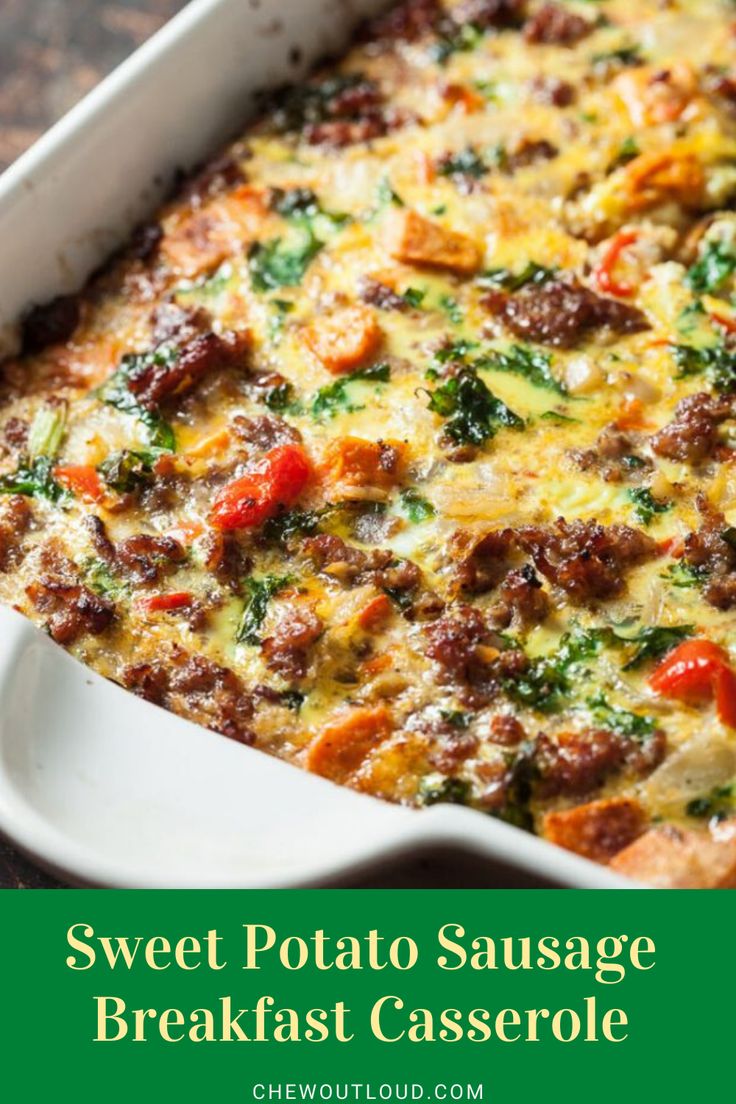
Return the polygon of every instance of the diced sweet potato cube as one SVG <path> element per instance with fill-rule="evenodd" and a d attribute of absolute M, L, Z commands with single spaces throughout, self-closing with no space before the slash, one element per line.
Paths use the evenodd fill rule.
<path fill-rule="evenodd" d="M 375 312 L 366 305 L 355 304 L 336 310 L 328 315 L 318 318 L 302 329 L 301 336 L 304 342 L 323 364 L 326 369 L 334 374 L 341 374 L 354 370 L 367 361 L 377 351 L 382 339 L 382 333 Z"/>
<path fill-rule="evenodd" d="M 231 193 L 213 200 L 204 206 L 186 210 L 165 223 L 165 233 L 160 247 L 162 255 L 171 266 L 182 275 L 191 278 L 210 273 L 229 257 L 242 251 L 243 245 L 251 240 L 258 230 L 267 214 L 262 191 L 246 184 Z"/>
<path fill-rule="evenodd" d="M 480 252 L 475 242 L 465 235 L 446 228 L 425 218 L 412 210 L 406 208 L 392 212 L 386 223 L 383 242 L 386 249 L 391 256 L 405 263 L 443 268 L 465 274 L 473 273 L 480 265 Z"/>
<path fill-rule="evenodd" d="M 354 436 L 346 436 L 334 439 L 326 449 L 321 470 L 323 479 L 331 485 L 339 485 L 344 496 L 351 497 L 351 491 L 359 492 L 367 490 L 378 492 L 379 496 L 400 482 L 403 473 L 405 448 L 400 441 L 374 441 Z M 356 497 L 366 497 L 363 493 Z"/>
<path fill-rule="evenodd" d="M 607 863 L 620 851 L 629 845 L 643 833 L 646 822 L 646 816 L 639 802 L 630 798 L 599 799 L 567 810 L 551 812 L 544 817 L 543 834 L 551 842 L 599 863 Z"/>
<path fill-rule="evenodd" d="M 349 782 L 358 771 L 371 752 L 392 733 L 392 717 L 384 704 L 373 707 L 362 707 L 353 709 L 322 731 L 309 746 L 306 759 L 306 766 L 312 772 L 340 783 Z"/>
<path fill-rule="evenodd" d="M 717 826 L 712 833 L 688 831 L 671 826 L 653 828 L 613 858 L 610 865 L 616 872 L 656 888 L 736 888 L 736 818 Z"/>
<path fill-rule="evenodd" d="M 625 183 L 628 207 L 632 210 L 644 210 L 671 200 L 689 207 L 697 207 L 701 201 L 705 180 L 703 169 L 697 157 L 691 152 L 667 150 L 659 151 L 655 150 L 642 154 L 629 163 L 625 171 Z"/>

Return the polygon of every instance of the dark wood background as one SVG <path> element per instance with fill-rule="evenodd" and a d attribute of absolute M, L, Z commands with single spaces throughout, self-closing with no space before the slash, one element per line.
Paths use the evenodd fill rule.
<path fill-rule="evenodd" d="M 94 85 L 183 6 L 187 0 L 120 0 L 116 4 L 98 0 L 0 0 L 0 172 Z M 490 871 L 486 864 L 464 857 L 448 854 L 410 860 L 360 883 L 363 887 L 461 887 L 502 885 L 519 886 L 530 884 L 512 872 Z M 61 884 L 35 866 L 0 838 L 0 888 L 58 888 Z"/>

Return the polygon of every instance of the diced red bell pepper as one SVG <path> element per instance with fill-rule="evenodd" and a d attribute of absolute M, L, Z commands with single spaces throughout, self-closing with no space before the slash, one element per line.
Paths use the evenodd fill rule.
<path fill-rule="evenodd" d="M 168 612 L 186 608 L 191 605 L 193 601 L 193 595 L 189 592 L 169 592 L 171 593 L 154 595 L 141 598 L 138 602 L 139 607 L 146 612 Z"/>
<path fill-rule="evenodd" d="M 76 496 L 98 502 L 102 497 L 104 492 L 100 478 L 95 468 L 90 465 L 58 465 L 54 470 L 54 475 L 58 482 L 72 492 Z"/>
<path fill-rule="evenodd" d="M 286 444 L 272 449 L 245 474 L 225 486 L 216 497 L 211 516 L 212 525 L 222 530 L 231 530 L 258 526 L 284 508 L 288 508 L 294 504 L 307 483 L 311 473 L 310 463 L 304 449 L 296 444 Z"/>
<path fill-rule="evenodd" d="M 616 279 L 615 270 L 622 251 L 638 239 L 640 233 L 636 230 L 622 230 L 615 235 L 604 252 L 599 263 L 594 270 L 595 279 L 601 291 L 619 297 L 631 297 L 636 290 L 632 285 L 620 282 Z"/>
<path fill-rule="evenodd" d="M 700 701 L 714 698 L 719 718 L 725 724 L 736 729 L 736 675 L 731 667 L 728 654 L 724 649 L 710 641 L 700 638 L 685 641 L 668 654 L 650 677 L 649 684 L 655 692 L 664 696 L 685 701 Z"/>

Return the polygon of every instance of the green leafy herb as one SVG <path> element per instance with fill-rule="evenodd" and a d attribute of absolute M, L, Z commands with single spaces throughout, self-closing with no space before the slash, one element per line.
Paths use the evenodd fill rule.
<path fill-rule="evenodd" d="M 66 425 L 66 404 L 59 404 L 55 406 L 44 405 L 38 410 L 31 425 L 28 437 L 28 450 L 29 458 L 33 461 L 43 456 L 54 458 L 58 454 L 64 434 Z"/>
<path fill-rule="evenodd" d="M 700 348 L 688 345 L 676 345 L 672 347 L 673 355 L 679 370 L 677 379 L 700 374 L 705 374 L 716 390 L 726 392 L 733 390 L 736 386 L 736 352 L 721 342 L 720 344 Z"/>
<path fill-rule="evenodd" d="M 107 485 L 121 493 L 128 493 L 133 491 L 149 482 L 153 466 L 160 455 L 160 451 L 132 450 L 127 449 L 111 454 L 98 467 L 98 471 Z"/>
<path fill-rule="evenodd" d="M 429 409 L 447 419 L 444 429 L 445 436 L 457 444 L 468 444 L 481 445 L 494 436 L 500 427 L 522 430 L 525 425 L 524 421 L 490 391 L 474 370 L 466 367 L 457 375 L 451 377 L 429 394 Z"/>
<path fill-rule="evenodd" d="M 613 63 L 617 63 L 626 66 L 637 66 L 643 64 L 644 60 L 641 50 L 641 47 L 637 44 L 623 46 L 610 51 L 598 53 L 592 56 L 591 61 L 594 65 L 600 65 Z"/>
<path fill-rule="evenodd" d="M 384 176 L 378 185 L 377 194 L 377 199 L 379 207 L 383 207 L 391 205 L 404 208 L 405 204 L 403 200 L 393 188 L 388 177 Z"/>
<path fill-rule="evenodd" d="M 358 71 L 333 75 L 323 80 L 315 80 L 287 86 L 279 90 L 266 106 L 270 107 L 271 123 L 275 130 L 284 133 L 301 130 L 307 125 L 317 125 L 333 118 L 332 109 L 335 99 L 353 89 L 364 88 L 369 92 L 377 90 L 375 83 Z M 356 103 L 356 119 L 360 110 L 360 96 Z M 341 119 L 352 117 L 342 112 Z"/>
<path fill-rule="evenodd" d="M 281 703 L 287 708 L 297 713 L 300 711 L 301 707 L 306 699 L 306 694 L 297 690 L 282 690 L 280 694 Z"/>
<path fill-rule="evenodd" d="M 422 305 L 427 293 L 425 289 L 420 289 L 412 287 L 408 287 L 403 293 L 402 297 L 412 309 L 419 309 Z"/>
<path fill-rule="evenodd" d="M 91 590 L 104 597 L 116 600 L 123 594 L 127 593 L 128 589 L 111 571 L 109 564 L 98 558 L 89 558 L 83 566 L 86 583 Z"/>
<path fill-rule="evenodd" d="M 178 349 L 168 344 L 162 344 L 152 351 L 142 354 L 130 354 L 123 357 L 120 366 L 96 392 L 100 401 L 136 418 L 147 430 L 149 443 L 153 448 L 172 453 L 176 448 L 176 439 L 173 429 L 158 411 L 152 411 L 140 404 L 129 385 L 134 380 L 149 372 L 152 368 L 172 365 L 178 358 Z"/>
<path fill-rule="evenodd" d="M 324 243 L 317 239 L 309 226 L 295 227 L 286 241 L 279 237 L 265 243 L 254 243 L 249 254 L 249 268 L 254 289 L 259 292 L 265 292 L 283 287 L 299 285 L 310 263 L 322 249 Z"/>
<path fill-rule="evenodd" d="M 624 671 L 635 670 L 652 660 L 658 659 L 663 656 L 684 640 L 692 635 L 696 627 L 692 625 L 678 625 L 680 626 L 660 627 L 654 626 L 642 628 L 635 637 L 619 637 L 625 643 L 631 643 L 636 645 L 633 655 L 623 666 Z"/>
<path fill-rule="evenodd" d="M 609 168 L 612 170 L 625 165 L 640 155 L 641 149 L 635 136 L 628 136 L 621 144 Z"/>
<path fill-rule="evenodd" d="M 439 301 L 440 308 L 445 311 L 450 321 L 454 324 L 462 324 L 464 315 L 455 298 L 449 295 L 442 295 Z"/>
<path fill-rule="evenodd" d="M 446 777 L 439 781 L 433 781 L 427 778 L 423 779 L 420 784 L 418 796 L 421 804 L 427 806 L 444 803 L 464 805 L 468 804 L 470 789 L 468 782 L 457 778 Z"/>
<path fill-rule="evenodd" d="M 469 147 L 456 153 L 442 158 L 437 169 L 439 176 L 460 176 L 479 179 L 487 173 L 488 166 L 473 147 Z"/>
<path fill-rule="evenodd" d="M 43 498 L 55 504 L 67 502 L 71 496 L 53 477 L 53 459 L 48 456 L 39 456 L 34 461 L 24 460 L 14 472 L 0 476 L 0 494 L 15 494 Z"/>
<path fill-rule="evenodd" d="M 652 717 L 627 711 L 611 705 L 601 692 L 586 700 L 593 723 L 626 737 L 642 739 L 652 735 L 656 729 L 655 721 Z"/>
<path fill-rule="evenodd" d="M 708 572 L 701 567 L 690 564 L 684 560 L 679 560 L 671 565 L 659 576 L 672 586 L 685 589 L 699 586 L 707 576 Z"/>
<path fill-rule="evenodd" d="M 515 273 L 508 269 L 502 267 L 490 269 L 481 274 L 476 281 L 480 287 L 492 289 L 500 288 L 512 292 L 517 291 L 527 285 L 540 286 L 553 279 L 558 271 L 530 260 L 519 272 Z"/>
<path fill-rule="evenodd" d="M 713 818 L 719 821 L 725 819 L 733 814 L 736 808 L 734 784 L 713 788 L 708 795 L 702 796 L 691 800 L 686 807 L 687 815 L 696 818 Z"/>
<path fill-rule="evenodd" d="M 458 24 L 453 22 L 448 25 L 448 30 L 441 32 L 437 40 L 430 48 L 430 57 L 439 63 L 444 65 L 455 53 L 473 51 L 483 38 L 483 30 L 478 26 L 469 22 Z"/>
<path fill-rule="evenodd" d="M 440 714 L 443 721 L 455 728 L 460 730 L 464 730 L 468 728 L 472 719 L 472 714 L 459 710 L 440 709 Z"/>
<path fill-rule="evenodd" d="M 433 359 L 436 364 L 441 365 L 448 363 L 464 363 L 469 353 L 478 347 L 478 343 L 464 338 L 459 338 L 453 341 L 448 341 L 433 353 Z"/>
<path fill-rule="evenodd" d="M 562 637 L 556 653 L 532 659 L 526 672 L 518 679 L 508 680 L 504 687 L 511 698 L 519 703 L 544 713 L 557 713 L 567 702 L 574 688 L 574 677 L 583 670 L 586 662 L 595 657 L 606 647 L 619 647 L 619 642 L 610 628 L 584 629 L 577 628 Z"/>
<path fill-rule="evenodd" d="M 505 372 L 521 376 L 534 386 L 552 391 L 562 396 L 567 395 L 567 389 L 554 375 L 551 370 L 551 357 L 547 353 L 521 345 L 512 345 L 504 352 L 494 350 L 476 362 L 478 368 Z"/>
<path fill-rule="evenodd" d="M 267 540 L 286 546 L 292 538 L 313 533 L 317 528 L 323 511 L 305 511 L 297 509 L 293 509 L 280 513 L 266 521 L 262 529 L 262 534 Z"/>
<path fill-rule="evenodd" d="M 350 385 L 359 382 L 384 383 L 390 381 L 390 366 L 384 362 L 339 378 L 333 383 L 322 387 L 317 393 L 311 405 L 311 413 L 314 418 L 333 417 L 340 411 L 353 412 L 364 408 L 350 401 Z"/>
<path fill-rule="evenodd" d="M 635 488 L 628 491 L 628 497 L 635 504 L 634 516 L 642 525 L 647 526 L 658 516 L 672 509 L 673 503 L 669 501 L 658 500 L 654 498 L 649 488 Z"/>
<path fill-rule="evenodd" d="M 292 576 L 267 575 L 258 579 L 251 577 L 245 580 L 245 586 L 249 596 L 236 633 L 236 642 L 245 643 L 256 646 L 261 643 L 260 629 L 266 616 L 270 600 L 293 581 Z"/>
<path fill-rule="evenodd" d="M 269 322 L 268 329 L 268 335 L 270 339 L 274 344 L 278 344 L 282 340 L 285 325 L 286 317 L 294 308 L 294 303 L 288 300 L 273 298 L 271 302 L 274 312 Z"/>
<path fill-rule="evenodd" d="M 692 290 L 697 293 L 709 292 L 713 293 L 722 289 L 736 270 L 736 252 L 729 244 L 721 241 L 712 241 L 707 244 L 701 256 L 688 270 L 685 277 L 685 283 Z"/>
<path fill-rule="evenodd" d="M 415 524 L 421 523 L 435 516 L 436 512 L 435 507 L 415 490 L 411 488 L 407 488 L 401 492 L 400 498 L 403 511 L 408 520 Z"/>
<path fill-rule="evenodd" d="M 283 413 L 289 411 L 296 411 L 298 404 L 295 399 L 293 384 L 285 381 L 269 389 L 264 396 L 265 405 L 271 410 L 278 413 Z"/>

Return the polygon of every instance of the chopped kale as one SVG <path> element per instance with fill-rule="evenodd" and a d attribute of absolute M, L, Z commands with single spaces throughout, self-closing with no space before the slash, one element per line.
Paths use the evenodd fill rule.
<path fill-rule="evenodd" d="M 54 460 L 48 456 L 39 456 L 34 460 L 27 459 L 21 462 L 16 470 L 0 477 L 0 494 L 13 494 L 43 498 L 55 504 L 67 502 L 71 496 L 55 479 L 53 474 Z"/>
<path fill-rule="evenodd" d="M 641 47 L 637 44 L 631 44 L 609 51 L 597 53 L 591 57 L 591 62 L 596 66 L 616 63 L 621 65 L 634 67 L 643 64 L 644 58 L 642 54 Z"/>
<path fill-rule="evenodd" d="M 701 566 L 693 565 L 684 560 L 679 560 L 671 565 L 659 576 L 672 586 L 685 589 L 700 586 L 709 572 Z"/>
<path fill-rule="evenodd" d="M 98 471 L 107 485 L 121 493 L 131 492 L 149 482 L 153 470 L 153 466 L 161 453 L 153 450 L 130 450 L 126 449 L 112 454 L 98 466 Z"/>
<path fill-rule="evenodd" d="M 408 287 L 403 293 L 402 297 L 411 308 L 416 309 L 420 309 L 427 293 L 425 289 L 420 289 L 412 287 Z"/>
<path fill-rule="evenodd" d="M 398 207 L 404 207 L 405 203 L 392 186 L 388 177 L 384 176 L 379 183 L 377 191 L 377 199 L 379 207 L 383 207 L 391 205 Z"/>
<path fill-rule="evenodd" d="M 491 392 L 472 367 L 467 367 L 429 393 L 429 409 L 446 419 L 444 435 L 457 444 L 468 444 L 481 445 L 494 436 L 500 427 L 522 430 L 525 425 L 524 421 Z"/>
<path fill-rule="evenodd" d="M 442 158 L 438 164 L 437 173 L 442 176 L 460 176 L 479 179 L 487 173 L 489 167 L 473 147 L 468 147 L 456 153 Z"/>
<path fill-rule="evenodd" d="M 423 522 L 435 516 L 436 510 L 432 504 L 415 490 L 411 488 L 407 488 L 401 492 L 400 498 L 402 509 L 408 520 L 415 524 Z"/>
<path fill-rule="evenodd" d="M 294 395 L 294 389 L 292 384 L 286 381 L 268 389 L 264 397 L 265 404 L 272 412 L 282 413 L 288 411 L 294 411 L 297 405 Z"/>
<path fill-rule="evenodd" d="M 148 433 L 148 443 L 154 448 L 169 452 L 176 451 L 176 441 L 174 430 L 158 411 L 148 409 L 140 404 L 129 386 L 130 382 L 150 371 L 152 366 L 167 366 L 175 363 L 179 353 L 173 345 L 161 344 L 153 351 L 141 354 L 130 354 L 123 357 L 120 366 L 96 392 L 98 398 L 104 403 L 132 416 L 142 423 Z"/>
<path fill-rule="evenodd" d="M 464 805 L 468 804 L 470 789 L 468 782 L 457 778 L 447 777 L 437 782 L 427 778 L 423 779 L 420 785 L 418 795 L 420 804 L 428 806 L 440 803 L 447 803 Z"/>
<path fill-rule="evenodd" d="M 642 628 L 636 636 L 632 637 L 620 636 L 622 643 L 631 643 L 636 645 L 633 655 L 623 666 L 624 671 L 635 670 L 652 660 L 659 659 L 695 632 L 695 625 L 679 625 L 667 627 L 650 626 Z"/>
<path fill-rule="evenodd" d="M 686 812 L 688 816 L 701 819 L 707 818 L 719 821 L 731 816 L 736 810 L 736 796 L 734 783 L 726 786 L 714 787 L 709 794 L 691 800 L 686 807 Z"/>
<path fill-rule="evenodd" d="M 116 600 L 128 591 L 127 586 L 115 577 L 108 564 L 101 559 L 92 557 L 85 561 L 83 567 L 86 585 L 94 592 L 106 598 Z"/>
<path fill-rule="evenodd" d="M 532 659 L 527 670 L 520 678 L 507 680 L 505 688 L 510 697 L 519 703 L 544 713 L 558 712 L 567 702 L 574 688 L 574 677 L 583 670 L 586 661 L 595 657 L 606 647 L 618 647 L 619 643 L 611 628 L 585 629 L 576 628 L 562 637 L 558 650 L 550 655 Z"/>
<path fill-rule="evenodd" d="M 262 529 L 262 535 L 265 539 L 285 546 L 295 537 L 313 534 L 318 527 L 323 511 L 305 511 L 297 509 L 292 509 L 280 513 L 266 521 Z"/>
<path fill-rule="evenodd" d="M 514 344 L 503 352 L 493 350 L 476 362 L 476 368 L 505 372 L 521 376 L 534 386 L 553 391 L 562 396 L 567 395 L 566 386 L 556 379 L 551 370 L 551 357 L 547 353 L 521 345 Z"/>
<path fill-rule="evenodd" d="M 254 243 L 249 254 L 249 268 L 254 289 L 259 292 L 265 292 L 279 288 L 299 285 L 309 265 L 321 250 L 324 243 L 317 239 L 308 225 L 294 227 L 287 241 L 279 237 L 265 243 Z"/>
<path fill-rule="evenodd" d="M 267 103 L 270 108 L 271 120 L 274 129 L 282 133 L 298 131 L 309 125 L 316 125 L 334 118 L 333 110 L 335 102 L 346 93 L 362 88 L 375 93 L 377 89 L 375 83 L 360 73 L 353 72 L 333 75 L 321 81 L 312 81 L 284 87 L 271 97 Z M 351 118 L 350 114 L 341 109 L 340 118 Z"/>
<path fill-rule="evenodd" d="M 643 739 L 653 734 L 656 727 L 655 720 L 651 717 L 646 715 L 633 713 L 611 705 L 601 692 L 586 700 L 593 723 L 623 736 L 638 739 Z"/>
<path fill-rule="evenodd" d="M 460 730 L 464 730 L 468 728 L 472 719 L 472 714 L 460 710 L 440 709 L 441 719 L 451 726 Z"/>
<path fill-rule="evenodd" d="M 390 381 L 390 366 L 385 363 L 380 363 L 337 379 L 334 383 L 326 385 L 318 391 L 311 404 L 311 413 L 314 418 L 333 417 L 340 411 L 353 412 L 364 408 L 352 402 L 350 395 L 350 385 L 357 382 L 384 383 Z"/>
<path fill-rule="evenodd" d="M 464 317 L 462 309 L 459 306 L 456 299 L 449 295 L 442 295 L 439 301 L 439 305 L 446 314 L 451 322 L 457 325 L 462 324 Z"/>
<path fill-rule="evenodd" d="M 251 577 L 245 580 L 245 586 L 249 596 L 236 633 L 236 642 L 257 645 L 261 642 L 259 631 L 266 616 L 270 600 L 293 581 L 292 576 L 284 576 L 268 575 L 258 579 Z"/>
<path fill-rule="evenodd" d="M 269 241 L 254 243 L 249 252 L 249 268 L 254 289 L 261 293 L 280 288 L 300 285 L 308 267 L 329 239 L 344 226 L 348 219 L 346 215 L 327 212 L 322 209 L 314 192 L 309 189 L 299 188 L 283 192 L 277 192 L 274 207 L 290 223 L 286 237 L 277 237 Z"/>
<path fill-rule="evenodd" d="M 557 270 L 537 263 L 530 260 L 517 274 L 508 269 L 500 267 L 487 270 L 478 277 L 477 282 L 480 287 L 490 289 L 501 289 L 513 292 L 517 291 L 527 285 L 540 286 L 546 283 L 556 275 Z"/>
<path fill-rule="evenodd" d="M 635 505 L 634 516 L 642 525 L 647 526 L 658 516 L 672 509 L 673 502 L 655 499 L 649 488 L 633 488 L 628 491 L 628 497 Z"/>
<path fill-rule="evenodd" d="M 439 348 L 434 351 L 433 356 L 434 362 L 438 365 L 443 365 L 447 363 L 465 363 L 469 353 L 478 347 L 478 343 L 464 338 L 459 338 L 453 341 L 448 340 Z"/>
<path fill-rule="evenodd" d="M 275 298 L 270 301 L 274 311 L 268 325 L 268 334 L 269 338 L 274 344 L 278 344 L 282 340 L 287 315 L 294 309 L 294 303 L 288 300 Z"/>
<path fill-rule="evenodd" d="M 625 165 L 640 155 L 641 150 L 636 138 L 633 136 L 628 136 L 621 144 L 614 158 L 609 167 L 610 172 L 614 169 Z"/>
<path fill-rule="evenodd" d="M 701 256 L 688 270 L 685 277 L 685 283 L 693 291 L 697 293 L 708 292 L 712 293 L 722 290 L 736 270 L 736 251 L 727 243 L 720 241 L 712 241 L 707 244 Z"/>
<path fill-rule="evenodd" d="M 717 391 L 727 392 L 736 389 L 736 352 L 724 343 L 700 348 L 688 345 L 674 345 L 672 349 L 675 362 L 679 370 L 676 378 L 683 378 L 704 373 Z"/>
<path fill-rule="evenodd" d="M 431 46 L 429 51 L 431 59 L 443 65 L 456 53 L 467 52 L 474 50 L 483 38 L 483 29 L 471 22 L 457 23 L 448 20 L 446 25 L 441 28 L 436 41 Z"/>

